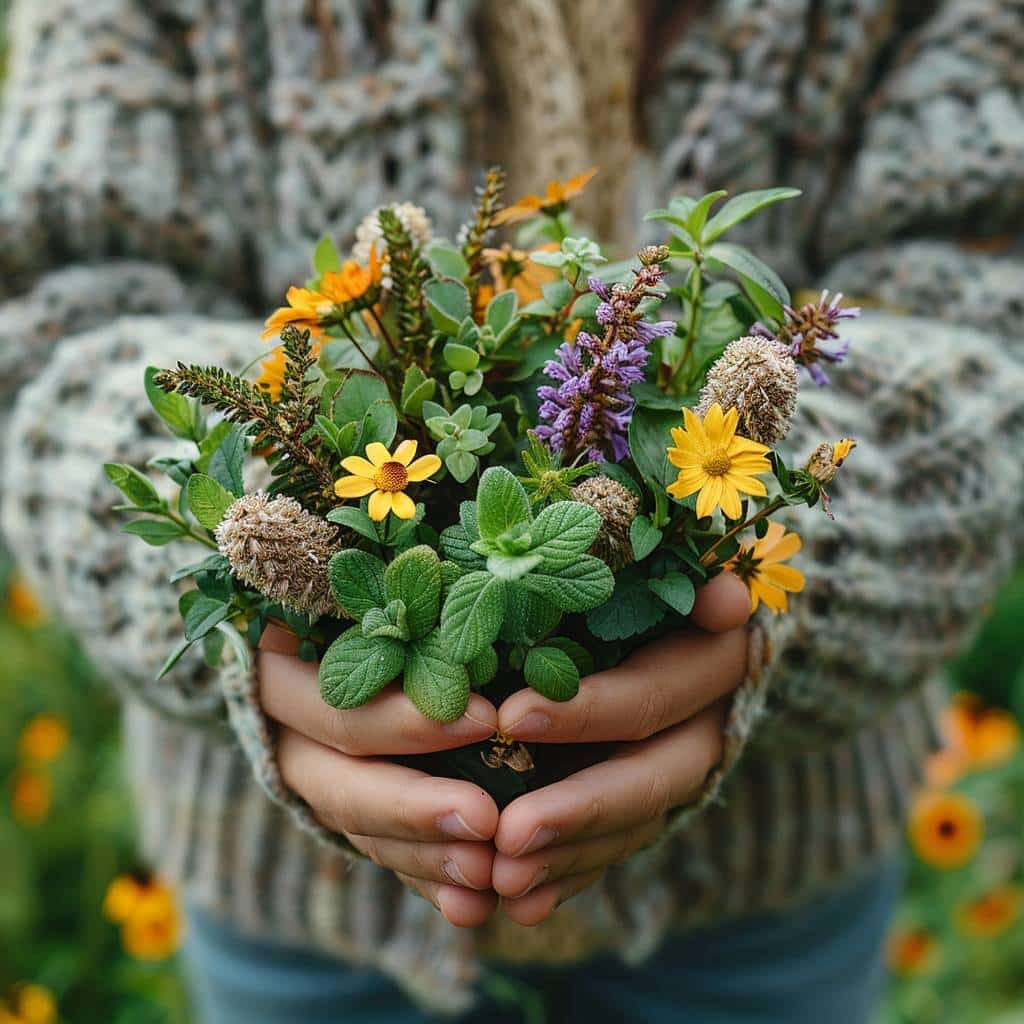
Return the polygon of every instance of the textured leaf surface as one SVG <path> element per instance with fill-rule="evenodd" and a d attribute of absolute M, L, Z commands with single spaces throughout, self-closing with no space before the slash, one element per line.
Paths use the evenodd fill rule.
<path fill-rule="evenodd" d="M 335 708 L 348 709 L 364 705 L 401 672 L 406 656 L 405 646 L 397 640 L 382 637 L 368 638 L 363 636 L 359 627 L 353 627 L 336 639 L 328 649 L 321 662 L 319 672 L 320 693 L 326 702 Z"/>
<path fill-rule="evenodd" d="M 503 467 L 492 467 L 483 472 L 477 494 L 477 510 L 478 526 L 481 538 L 494 542 L 499 536 L 518 524 L 531 521 L 531 514 L 529 500 L 526 491 L 513 474 Z"/>
<path fill-rule="evenodd" d="M 558 701 L 570 700 L 579 690 L 579 671 L 570 656 L 565 651 L 553 646 L 533 647 L 527 654 L 524 665 L 524 676 L 528 684 L 539 693 L 551 700 Z"/>
<path fill-rule="evenodd" d="M 218 526 L 227 510 L 234 501 L 234 496 L 212 477 L 198 473 L 191 476 L 187 488 L 187 500 L 192 513 L 204 528 L 211 530 Z"/>
<path fill-rule="evenodd" d="M 498 671 L 498 656 L 493 646 L 488 646 L 466 665 L 471 685 L 476 688 L 484 686 L 492 680 Z"/>
<path fill-rule="evenodd" d="M 564 611 L 571 612 L 586 611 L 600 605 L 610 597 L 614 588 L 614 576 L 606 564 L 595 556 L 583 555 L 577 557 L 572 563 L 548 572 L 544 566 L 525 577 L 523 582 L 531 589 L 541 594 Z"/>
<path fill-rule="evenodd" d="M 404 551 L 387 566 L 384 577 L 385 595 L 389 601 L 399 600 L 404 603 L 410 636 L 414 640 L 426 635 L 437 625 L 440 609 L 441 587 L 441 575 L 440 560 L 434 550 L 426 545 L 420 545 Z"/>
<path fill-rule="evenodd" d="M 404 688 L 410 699 L 425 716 L 435 721 L 450 722 L 459 718 L 465 712 L 470 693 L 469 675 L 464 665 L 453 663 L 445 643 L 436 630 L 410 647 L 405 669 Z"/>
<path fill-rule="evenodd" d="M 338 603 L 352 619 L 360 620 L 369 608 L 376 607 L 383 608 L 386 603 L 384 587 L 384 563 L 374 555 L 357 549 L 346 549 L 333 555 L 328 566 L 328 574 L 333 594 Z"/>
<path fill-rule="evenodd" d="M 544 646 L 558 649 L 566 653 L 574 663 L 581 677 L 592 673 L 594 669 L 594 663 L 593 656 L 578 642 L 566 637 L 550 637 L 544 641 Z"/>
<path fill-rule="evenodd" d="M 614 593 L 608 601 L 588 613 L 587 626 L 593 634 L 603 640 L 611 641 L 624 639 L 642 633 L 658 624 L 666 615 L 666 606 L 648 589 L 646 576 L 641 571 L 628 569 L 616 575 Z"/>
<path fill-rule="evenodd" d="M 648 584 L 651 591 L 666 604 L 681 615 L 688 615 L 693 607 L 695 599 L 695 590 L 693 582 L 685 575 L 675 572 L 666 574 L 662 579 L 649 579 Z"/>
<path fill-rule="evenodd" d="M 471 545 L 475 542 L 460 523 L 446 528 L 441 534 L 440 541 L 442 551 L 444 555 L 464 569 L 481 569 L 485 563 L 484 559 L 472 550 Z"/>
<path fill-rule="evenodd" d="M 244 492 L 243 469 L 246 450 L 246 435 L 244 429 L 233 423 L 231 429 L 213 452 L 209 462 L 208 474 L 216 480 L 236 497 L 242 496 Z"/>
<path fill-rule="evenodd" d="M 440 634 L 448 657 L 457 664 L 464 664 L 477 656 L 495 640 L 500 630 L 505 611 L 504 582 L 485 571 L 476 571 L 463 576 L 453 584 L 442 609 Z"/>
<path fill-rule="evenodd" d="M 382 636 L 404 641 L 408 641 L 410 637 L 407 623 L 406 608 L 402 600 L 392 600 L 385 609 L 371 608 L 364 614 L 361 624 L 362 633 L 364 637 L 371 638 Z"/>
<path fill-rule="evenodd" d="M 542 555 L 546 568 L 558 568 L 575 561 L 591 547 L 601 525 L 601 516 L 592 506 L 583 503 L 571 501 L 559 501 L 549 506 L 542 511 L 532 525 L 530 531 L 533 543 L 531 554 Z"/>
<path fill-rule="evenodd" d="M 158 507 L 160 503 L 160 498 L 153 484 L 146 476 L 130 465 L 119 463 L 105 463 L 104 468 L 105 473 L 108 478 L 133 505 L 140 507 Z"/>
<path fill-rule="evenodd" d="M 528 589 L 521 584 L 511 584 L 506 587 L 506 611 L 501 633 L 502 639 L 512 643 L 532 645 L 536 643 L 553 630 L 560 620 L 562 613 L 558 607 L 545 597 Z"/>

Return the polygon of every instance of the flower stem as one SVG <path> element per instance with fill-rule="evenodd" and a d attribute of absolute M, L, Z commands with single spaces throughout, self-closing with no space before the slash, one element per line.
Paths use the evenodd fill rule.
<path fill-rule="evenodd" d="M 776 499 L 745 521 L 736 525 L 715 541 L 701 557 L 701 564 L 709 567 L 715 564 L 714 553 L 723 543 L 762 519 L 766 518 L 786 505 L 786 501 L 780 497 Z"/>
<path fill-rule="evenodd" d="M 188 536 L 192 539 L 216 551 L 219 551 L 218 545 L 207 536 L 194 530 L 192 526 L 188 521 L 174 513 L 169 507 L 164 514 L 169 519 L 185 530 Z"/>
<path fill-rule="evenodd" d="M 684 349 L 680 362 L 673 372 L 673 379 L 679 370 L 688 368 L 697 337 L 700 319 L 700 310 L 702 294 L 702 273 L 701 269 L 702 259 L 700 253 L 694 253 L 694 270 L 695 276 L 692 290 L 690 315 Z"/>

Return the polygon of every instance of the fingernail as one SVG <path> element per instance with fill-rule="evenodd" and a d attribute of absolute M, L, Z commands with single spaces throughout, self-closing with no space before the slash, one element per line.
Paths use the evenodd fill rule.
<path fill-rule="evenodd" d="M 476 887 L 472 885 L 463 873 L 455 860 L 446 860 L 442 865 L 442 871 L 445 876 L 456 885 L 467 888 L 475 889 Z"/>
<path fill-rule="evenodd" d="M 550 844 L 558 835 L 558 831 L 547 826 L 539 826 L 527 841 L 513 856 L 517 857 L 534 852 Z"/>
<path fill-rule="evenodd" d="M 459 813 L 453 811 L 441 816 L 437 820 L 437 825 L 442 832 L 454 838 L 479 841 L 485 841 L 487 837 L 471 828 Z"/>
<path fill-rule="evenodd" d="M 553 720 L 546 714 L 538 710 L 529 712 L 506 730 L 507 734 L 521 740 L 530 740 L 538 738 L 551 728 Z"/>
<path fill-rule="evenodd" d="M 550 867 L 546 865 L 539 870 L 527 886 L 521 892 L 507 898 L 514 900 L 520 899 L 544 882 L 550 874 Z"/>

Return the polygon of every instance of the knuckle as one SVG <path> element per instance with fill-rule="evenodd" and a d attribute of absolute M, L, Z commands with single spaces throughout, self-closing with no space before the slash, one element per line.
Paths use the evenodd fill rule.
<path fill-rule="evenodd" d="M 666 815 L 671 805 L 673 788 L 671 780 L 663 772 L 655 771 L 647 777 L 639 805 L 644 818 L 648 820 L 659 820 Z"/>
<path fill-rule="evenodd" d="M 665 726 L 668 709 L 668 700 L 661 687 L 652 686 L 640 694 L 636 708 L 634 721 L 631 728 L 633 739 L 645 739 L 662 730 Z"/>
<path fill-rule="evenodd" d="M 350 716 L 343 711 L 339 711 L 324 703 L 322 710 L 324 731 L 331 745 L 340 751 L 353 756 L 361 756 L 363 751 L 357 735 L 352 726 Z"/>

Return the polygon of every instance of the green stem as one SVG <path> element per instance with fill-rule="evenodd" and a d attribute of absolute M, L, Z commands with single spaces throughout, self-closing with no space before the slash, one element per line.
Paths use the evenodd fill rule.
<path fill-rule="evenodd" d="M 766 518 L 786 505 L 786 500 L 778 498 L 745 521 L 733 527 L 708 548 L 701 557 L 701 564 L 709 567 L 714 564 L 715 559 L 711 558 L 716 550 L 726 541 L 753 525 L 760 520 Z"/>
<path fill-rule="evenodd" d="M 673 378 L 680 369 L 689 369 L 689 364 L 697 336 L 700 318 L 700 310 L 702 291 L 702 273 L 701 269 L 702 259 L 700 253 L 694 253 L 694 260 L 695 280 L 692 288 L 690 317 L 685 342 L 684 351 L 679 364 L 673 371 Z"/>
<path fill-rule="evenodd" d="M 219 551 L 218 545 L 205 534 L 195 531 L 192 526 L 188 521 L 174 513 L 169 507 L 165 513 L 166 517 L 184 529 L 190 538 L 216 551 Z"/>

